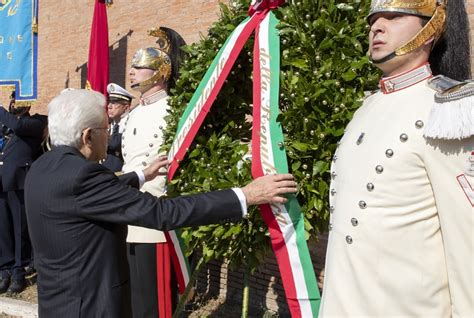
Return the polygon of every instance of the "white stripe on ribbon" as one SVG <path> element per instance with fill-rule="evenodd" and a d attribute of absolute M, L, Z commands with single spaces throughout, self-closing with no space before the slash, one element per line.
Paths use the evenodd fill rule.
<path fill-rule="evenodd" d="M 177 236 L 175 231 L 168 231 L 168 234 L 171 240 L 179 262 L 179 266 L 184 282 L 184 286 L 180 289 L 184 290 L 188 284 L 190 278 L 188 268 L 188 263 L 182 250 L 181 249 L 181 245 L 178 237 Z"/>

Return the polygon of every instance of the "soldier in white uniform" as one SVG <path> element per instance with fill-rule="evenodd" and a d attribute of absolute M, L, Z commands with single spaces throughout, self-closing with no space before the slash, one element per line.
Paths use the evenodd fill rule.
<path fill-rule="evenodd" d="M 348 126 L 333 159 L 330 195 L 330 230 L 320 317 L 474 317 L 474 93 L 474 84 L 456 81 L 441 75 L 433 77 L 432 71 L 465 81 L 470 75 L 467 14 L 462 0 L 439 1 L 435 0 L 375 0 L 372 4 L 368 20 L 370 25 L 369 54 L 373 62 L 384 73 L 380 83 L 380 91 L 367 98 Z"/>
<path fill-rule="evenodd" d="M 182 54 L 180 49 L 185 43 L 181 36 L 171 29 L 162 27 L 148 32 L 157 38 L 157 47 L 150 47 L 139 49 L 133 57 L 130 73 L 131 88 L 140 92 L 140 103 L 129 114 L 126 120 L 122 138 L 122 153 L 124 160 L 123 172 L 128 172 L 144 168 L 159 156 L 159 150 L 163 142 L 163 130 L 166 124 L 164 117 L 168 114 L 168 91 L 173 87 L 178 75 L 179 64 Z M 171 269 L 171 262 L 168 248 L 164 234 L 159 231 L 129 225 L 127 238 L 128 248 L 128 258 L 130 267 L 133 317 L 138 318 L 147 317 L 170 316 L 177 297 L 174 273 Z M 164 192 L 166 176 L 162 176 L 142 185 L 141 191 L 145 191 L 160 197 Z"/>

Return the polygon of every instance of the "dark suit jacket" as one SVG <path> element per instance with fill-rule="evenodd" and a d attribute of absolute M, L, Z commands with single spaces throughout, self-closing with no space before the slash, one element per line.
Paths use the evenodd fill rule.
<path fill-rule="evenodd" d="M 223 220 L 240 219 L 242 212 L 238 198 L 232 190 L 226 190 L 166 200 L 158 199 L 148 193 L 143 193 L 131 186 L 137 186 L 138 178 L 134 172 L 118 177 L 101 165 L 87 160 L 74 148 L 62 146 L 53 149 L 43 155 L 32 165 L 25 184 L 25 199 L 27 216 L 31 239 L 35 253 L 35 262 L 38 274 L 39 317 L 131 317 L 130 304 L 128 266 L 126 259 L 126 224 L 130 224 L 162 230 L 168 230 L 180 227 L 216 223 Z"/>
<path fill-rule="evenodd" d="M 26 175 L 33 161 L 42 153 L 41 146 L 44 130 L 47 124 L 47 116 L 36 114 L 32 116 L 26 115 L 18 117 L 9 113 L 2 107 L 0 107 L 0 122 L 13 131 L 0 154 L 0 170 L 1 186 L 3 191 L 20 190 L 24 188 L 24 183 Z"/>

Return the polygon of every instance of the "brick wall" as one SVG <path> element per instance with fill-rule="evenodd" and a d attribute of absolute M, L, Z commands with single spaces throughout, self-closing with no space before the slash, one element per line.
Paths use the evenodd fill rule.
<path fill-rule="evenodd" d="M 49 0 L 41 0 L 39 10 L 39 49 L 38 72 L 38 101 L 33 111 L 45 113 L 47 102 L 61 90 L 67 86 L 76 88 L 84 86 L 86 73 L 90 30 L 94 0 L 59 1 Z M 198 40 L 201 32 L 205 34 L 208 27 L 216 20 L 218 12 L 218 2 L 228 2 L 228 0 L 138 0 L 134 1 L 114 0 L 113 6 L 108 9 L 110 56 L 111 60 L 110 79 L 128 88 L 128 71 L 131 57 L 134 51 L 140 47 L 154 44 L 153 39 L 146 35 L 146 30 L 151 27 L 163 25 L 171 27 L 181 33 L 187 42 L 191 43 Z M 474 0 L 466 0 L 470 21 L 474 21 Z M 4 89 L 0 89 L 0 104 L 8 105 L 8 96 Z M 474 33 L 472 33 L 472 43 L 474 43 Z M 474 53 L 472 63 L 474 72 Z"/>
<path fill-rule="evenodd" d="M 289 317 L 289 312 L 276 260 L 273 254 L 269 254 L 265 259 L 257 271 L 250 276 L 249 281 L 249 311 L 250 317 L 262 317 L 263 312 L 277 313 L 279 317 Z M 237 307 L 242 305 L 244 274 L 244 269 L 240 268 L 238 269 L 230 270 L 226 262 L 213 261 L 205 266 L 201 271 L 196 284 L 196 289 L 198 293 L 203 294 L 210 298 L 219 297 L 224 298 L 227 303 Z M 322 288 L 327 241 L 327 235 L 320 235 L 318 241 L 309 241 L 309 249 L 318 280 L 319 287 Z"/>
<path fill-rule="evenodd" d="M 114 4 L 107 10 L 109 27 L 110 63 L 110 80 L 128 88 L 128 72 L 132 55 L 140 47 L 154 45 L 153 38 L 146 35 L 147 29 L 157 26 L 166 26 L 174 29 L 180 33 L 189 44 L 200 39 L 200 33 L 206 34 L 208 27 L 217 19 L 219 10 L 218 2 L 227 2 L 227 0 L 137 0 L 133 1 L 119 0 L 113 0 Z M 95 0 L 58 1 L 54 0 L 41 0 L 39 6 L 39 45 L 38 68 L 38 101 L 32 111 L 45 113 L 48 101 L 66 87 L 79 88 L 84 86 L 86 78 L 89 41 L 93 10 Z M 8 105 L 8 96 L 4 89 L 0 89 L 0 104 Z"/>

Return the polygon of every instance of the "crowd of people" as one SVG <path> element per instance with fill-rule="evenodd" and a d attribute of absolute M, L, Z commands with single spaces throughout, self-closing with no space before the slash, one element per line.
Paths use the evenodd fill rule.
<path fill-rule="evenodd" d="M 130 86 L 139 93 L 139 103 L 132 109 L 133 94 L 113 82 L 107 86 L 108 99 L 98 92 L 76 89 L 63 91 L 48 104 L 48 116 L 30 115 L 27 107 L 0 108 L 3 139 L 0 166 L 0 292 L 19 293 L 26 287 L 25 274 L 33 259 L 38 275 L 39 317 L 170 317 L 176 304 L 176 284 L 163 231 L 182 227 L 239 220 L 246 217 L 248 205 L 286 202 L 285 194 L 298 191 L 291 174 L 263 176 L 243 187 L 163 200 L 167 162 L 166 154 L 159 153 L 168 105 L 168 94 L 178 77 L 184 41 L 175 30 L 163 27 L 154 31 L 158 45 L 139 49 L 131 59 Z M 320 317 L 472 317 L 474 313 L 474 193 L 474 106 L 472 85 L 463 81 L 470 79 L 468 20 L 463 1 L 412 0 L 408 1 L 373 0 L 368 18 L 369 30 L 369 58 L 383 72 L 379 91 L 368 97 L 350 122 L 334 156 L 331 171 L 329 239 L 322 301 Z M 44 153 L 42 145 L 46 135 L 50 138 L 51 150 Z"/>

